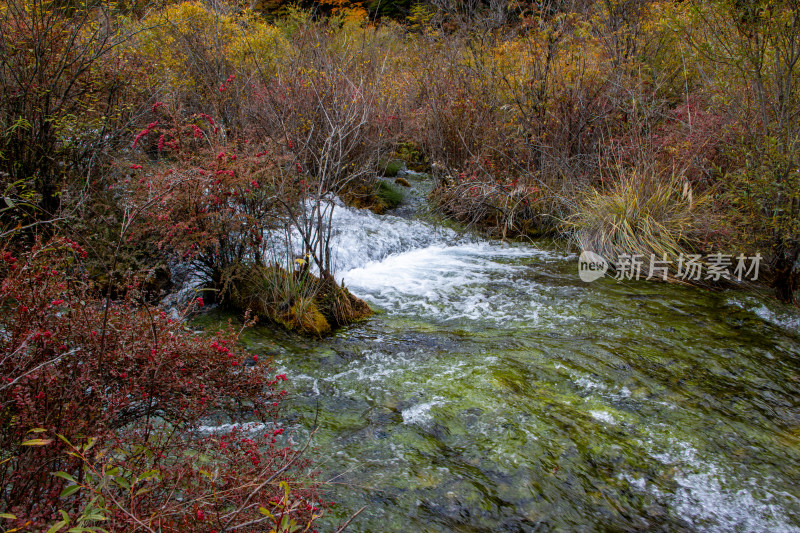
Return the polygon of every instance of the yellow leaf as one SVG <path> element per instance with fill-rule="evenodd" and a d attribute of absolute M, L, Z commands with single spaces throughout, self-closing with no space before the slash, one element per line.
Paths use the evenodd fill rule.
<path fill-rule="evenodd" d="M 50 444 L 52 441 L 52 439 L 33 439 L 25 441 L 20 445 L 27 446 L 42 446 Z"/>

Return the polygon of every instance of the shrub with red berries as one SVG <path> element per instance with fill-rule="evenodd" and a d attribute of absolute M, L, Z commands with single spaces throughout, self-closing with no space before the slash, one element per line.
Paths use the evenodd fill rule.
<path fill-rule="evenodd" d="M 65 519 L 86 525 L 88 515 L 108 530 L 211 531 L 253 522 L 242 531 L 276 528 L 282 522 L 309 525 L 320 512 L 308 510 L 320 506 L 312 483 L 305 474 L 309 466 L 277 427 L 278 402 L 285 393 L 276 387 L 286 376 L 275 377 L 268 364 L 238 348 L 234 331 L 219 331 L 210 336 L 197 334 L 159 309 L 135 303 L 130 297 L 113 300 L 98 297 L 89 280 L 82 278 L 80 264 L 85 251 L 73 241 L 61 240 L 37 244 L 22 256 L 0 251 L 0 455 L 0 512 L 17 518 L 10 523 L 26 530 L 46 530 L 48 525 Z M 220 433 L 202 428 L 221 416 L 240 429 Z M 242 365 L 249 358 L 255 365 Z"/>

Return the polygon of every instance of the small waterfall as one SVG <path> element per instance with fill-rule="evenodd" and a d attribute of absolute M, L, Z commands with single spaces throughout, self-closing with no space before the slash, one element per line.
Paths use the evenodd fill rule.
<path fill-rule="evenodd" d="M 446 246 L 473 241 L 469 236 L 462 236 L 447 228 L 437 227 L 423 221 L 390 215 L 377 215 L 365 209 L 355 209 L 339 205 L 334 211 L 332 221 L 333 226 L 334 270 L 338 276 L 371 263 L 383 261 L 391 256 L 433 246 Z"/>
<path fill-rule="evenodd" d="M 337 206 L 333 213 L 335 273 L 356 295 L 385 310 L 410 316 L 424 316 L 437 320 L 459 320 L 499 322 L 512 321 L 535 321 L 548 314 L 568 319 L 569 304 L 560 304 L 558 312 L 543 300 L 555 290 L 526 277 L 531 265 L 547 261 L 563 262 L 567 256 L 528 245 L 490 241 L 442 227 L 422 220 L 391 215 L 377 215 L 369 211 Z"/>

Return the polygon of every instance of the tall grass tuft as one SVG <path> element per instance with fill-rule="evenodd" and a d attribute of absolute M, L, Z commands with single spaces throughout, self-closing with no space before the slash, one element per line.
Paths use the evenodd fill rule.
<path fill-rule="evenodd" d="M 320 336 L 331 332 L 331 325 L 321 313 L 316 301 L 321 286 L 319 280 L 304 268 L 296 268 L 292 265 L 283 265 L 276 261 L 268 265 L 255 264 L 241 267 L 243 271 L 240 282 L 234 284 L 231 290 L 234 306 L 244 309 L 250 309 L 259 315 L 265 315 L 274 322 L 281 324 L 289 330 L 311 335 Z"/>
<path fill-rule="evenodd" d="M 590 188 L 580 195 L 574 206 L 574 214 L 567 219 L 565 225 L 572 234 L 573 240 L 580 249 L 594 252 L 613 262 L 623 255 L 641 255 L 643 264 L 647 269 L 653 256 L 660 262 L 665 256 L 673 268 L 680 256 L 696 252 L 702 244 L 702 236 L 708 222 L 710 199 L 709 194 L 695 195 L 688 181 L 680 173 L 660 174 L 649 169 L 641 170 L 619 171 L 620 177 L 602 189 Z"/>

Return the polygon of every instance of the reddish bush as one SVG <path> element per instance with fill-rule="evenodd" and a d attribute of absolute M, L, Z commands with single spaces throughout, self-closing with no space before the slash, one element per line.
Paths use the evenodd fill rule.
<path fill-rule="evenodd" d="M 218 331 L 212 336 L 197 335 L 158 309 L 135 304 L 137 286 L 130 284 L 128 296 L 118 301 L 101 300 L 81 274 L 82 249 L 76 242 L 61 240 L 37 245 L 25 256 L 0 253 L 0 487 L 0 512 L 16 515 L 18 527 L 35 530 L 59 518 L 59 509 L 72 519 L 96 515 L 105 518 L 104 529 L 122 530 L 206 531 L 220 525 L 253 521 L 255 530 L 260 522 L 283 519 L 258 512 L 260 507 L 280 511 L 298 523 L 312 521 L 314 491 L 310 489 L 287 493 L 277 483 L 288 480 L 294 486 L 300 464 L 297 451 L 279 446 L 276 419 L 284 376 L 272 377 L 268 364 L 238 349 L 234 331 Z M 252 435 L 236 431 L 204 437 L 197 432 L 201 422 L 211 416 L 237 421 L 249 420 L 261 423 Z"/>
<path fill-rule="evenodd" d="M 707 109 L 704 105 L 684 104 L 672 110 L 664 123 L 657 127 L 651 138 L 662 167 L 667 169 L 671 167 L 682 169 L 690 181 L 704 189 L 711 185 L 730 168 L 734 166 L 725 153 L 728 146 L 734 142 L 735 128 L 730 119 L 718 111 Z"/>
<path fill-rule="evenodd" d="M 536 186 L 534 180 L 507 176 L 501 171 L 496 171 L 491 160 L 487 159 L 482 162 L 476 162 L 471 173 L 461 172 L 456 176 L 441 180 L 440 185 L 432 192 L 432 197 L 446 214 L 463 223 L 486 229 L 503 237 L 531 233 L 541 230 L 542 223 L 537 224 L 542 212 L 540 188 Z"/>
<path fill-rule="evenodd" d="M 164 160 L 154 163 L 141 159 L 140 163 L 126 164 L 126 176 L 115 186 L 120 199 L 136 216 L 127 240 L 152 243 L 153 250 L 161 250 L 167 260 L 192 260 L 204 286 L 211 290 L 207 293 L 209 303 L 223 299 L 235 270 L 245 261 L 260 263 L 269 252 L 264 231 L 284 228 L 293 213 L 303 206 L 302 200 L 315 180 L 296 169 L 297 163 L 289 143 L 266 141 L 257 143 L 248 140 L 226 141 L 211 117 L 205 114 L 182 118 L 165 106 L 159 106 L 159 120 L 150 123 L 136 136 L 137 149 L 158 154 Z"/>

